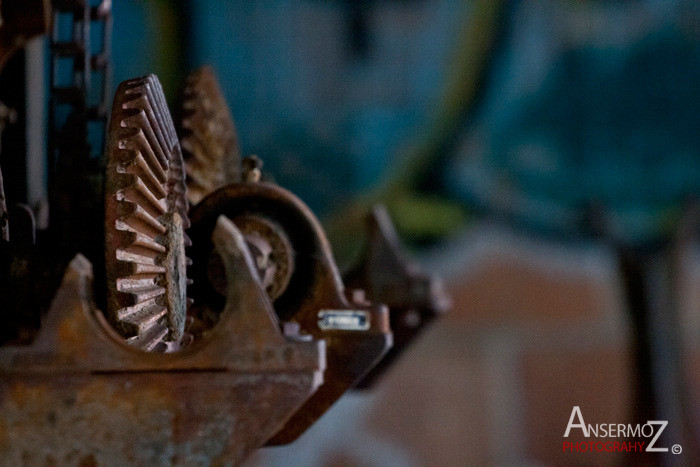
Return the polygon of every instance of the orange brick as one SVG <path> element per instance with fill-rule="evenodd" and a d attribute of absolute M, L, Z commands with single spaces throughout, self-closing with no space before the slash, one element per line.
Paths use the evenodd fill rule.
<path fill-rule="evenodd" d="M 452 312 L 447 319 L 466 321 L 475 325 L 489 325 L 508 324 L 514 321 L 545 325 L 558 325 L 562 322 L 608 320 L 622 305 L 622 297 L 615 259 L 603 249 L 590 246 L 583 247 L 559 246 L 511 236 L 491 242 L 487 239 L 476 239 L 481 245 L 463 267 L 452 271 L 446 279 L 454 304 Z"/>

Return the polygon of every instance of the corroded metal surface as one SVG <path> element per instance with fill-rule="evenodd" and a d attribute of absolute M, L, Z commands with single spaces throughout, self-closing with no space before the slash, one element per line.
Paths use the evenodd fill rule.
<path fill-rule="evenodd" d="M 0 348 L 0 450 L 7 465 L 77 465 L 83 463 L 90 465 L 218 465 L 238 463 L 273 434 L 321 383 L 324 364 L 324 342 L 295 340 L 281 335 L 273 311 L 257 277 L 253 263 L 242 236 L 231 223 L 221 219 L 214 232 L 213 241 L 225 265 L 229 280 L 225 307 L 219 323 L 204 340 L 186 350 L 168 354 L 144 353 L 124 343 L 92 305 L 91 265 L 80 255 L 71 262 L 38 337 L 31 346 L 7 346 Z"/>
<path fill-rule="evenodd" d="M 223 187 L 205 198 L 191 210 L 193 244 L 191 256 L 196 259 L 192 272 L 195 282 L 193 295 L 197 303 L 204 304 L 215 310 L 222 298 L 208 278 L 207 261 L 215 252 L 209 238 L 219 216 L 223 215 L 230 219 L 241 219 L 247 216 L 257 216 L 272 221 L 283 231 L 293 250 L 294 265 L 288 286 L 274 302 L 275 311 L 280 320 L 298 324 L 300 332 L 327 341 L 327 367 L 324 384 L 271 440 L 270 444 L 284 444 L 295 440 L 319 418 L 336 400 L 374 366 L 391 346 L 392 338 L 389 326 L 388 310 L 382 305 L 348 301 L 327 240 L 320 225 L 307 206 L 291 193 L 275 185 L 267 183 L 243 183 Z"/>
<path fill-rule="evenodd" d="M 347 288 L 364 290 L 369 300 L 384 303 L 389 307 L 391 327 L 394 337 L 394 346 L 382 360 L 357 386 L 362 388 L 369 387 L 384 373 L 406 348 L 434 318 L 446 312 L 450 305 L 450 300 L 443 288 L 440 280 L 423 272 L 418 264 L 408 259 L 404 253 L 398 235 L 384 206 L 376 206 L 367 221 L 367 237 L 365 251 L 357 265 L 343 277 Z"/>
<path fill-rule="evenodd" d="M 182 115 L 179 119 L 178 125 L 187 172 L 188 198 L 194 205 L 208 194 L 227 184 L 240 181 L 240 165 L 241 161 L 237 134 L 229 108 L 221 92 L 218 81 L 211 67 L 202 67 L 189 75 L 182 97 Z"/>
<path fill-rule="evenodd" d="M 110 320 L 129 343 L 144 350 L 152 350 L 166 341 L 177 343 L 183 337 L 186 311 L 186 269 L 184 229 L 189 226 L 188 209 L 181 151 L 160 84 L 154 75 L 123 82 L 117 90 L 113 107 L 106 154 L 105 217 L 107 288 L 107 312 Z"/>

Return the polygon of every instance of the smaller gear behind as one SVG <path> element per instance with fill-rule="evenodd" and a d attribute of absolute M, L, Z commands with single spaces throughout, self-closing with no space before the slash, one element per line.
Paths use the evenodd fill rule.
<path fill-rule="evenodd" d="M 130 344 L 143 350 L 159 350 L 167 346 L 166 342 L 177 343 L 183 338 L 187 305 L 186 290 L 187 286 L 186 271 L 187 263 L 184 248 L 189 242 L 183 230 L 189 227 L 188 206 L 181 150 L 159 81 L 153 74 L 148 76 L 123 82 L 117 90 L 113 104 L 106 153 L 105 216 L 107 295 L 107 316 L 115 328 Z"/>
<path fill-rule="evenodd" d="M 178 120 L 178 126 L 187 173 L 188 198 L 195 205 L 208 194 L 227 184 L 240 182 L 240 168 L 241 160 L 237 134 L 231 114 L 214 73 L 210 67 L 202 67 L 192 73 L 188 78 L 181 100 L 181 116 Z"/>

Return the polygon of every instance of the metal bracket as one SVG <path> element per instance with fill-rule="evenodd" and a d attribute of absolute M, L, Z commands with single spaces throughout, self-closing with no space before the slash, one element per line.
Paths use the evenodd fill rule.
<path fill-rule="evenodd" d="M 215 307 L 218 297 L 207 265 L 211 265 L 212 245 L 206 242 L 220 215 L 232 219 L 244 219 L 248 216 L 264 218 L 274 223 L 290 242 L 294 257 L 293 271 L 287 287 L 274 302 L 275 312 L 281 321 L 296 323 L 303 334 L 327 341 L 327 368 L 325 382 L 309 400 L 267 444 L 285 444 L 295 440 L 319 418 L 343 393 L 349 389 L 380 360 L 392 345 L 392 338 L 387 307 L 380 305 L 372 305 L 366 302 L 351 303 L 347 298 L 327 240 L 320 224 L 306 205 L 291 193 L 273 184 L 261 182 L 235 184 L 224 187 L 209 195 L 190 211 L 192 246 L 190 254 L 194 261 L 192 272 L 194 283 L 192 296 L 196 303 L 208 303 Z M 343 329 L 339 326 L 319 327 L 319 313 L 325 310 L 361 311 L 369 324 L 359 329 Z"/>
<path fill-rule="evenodd" d="M 390 310 L 391 328 L 394 334 L 394 345 L 383 360 L 358 384 L 357 388 L 369 388 L 389 368 L 409 345 L 434 318 L 446 312 L 450 306 L 450 300 L 443 288 L 440 280 L 423 272 L 418 264 L 408 259 L 403 250 L 401 242 L 385 207 L 380 205 L 375 207 L 367 220 L 367 240 L 364 254 L 356 266 L 344 276 L 344 282 L 348 288 L 364 290 L 369 300 L 387 304 Z"/>
<path fill-rule="evenodd" d="M 258 278 L 243 237 L 230 222 L 220 220 L 213 231 L 213 242 L 225 265 L 228 281 L 226 304 L 219 323 L 202 341 L 183 351 L 166 354 L 146 353 L 129 346 L 109 325 L 92 303 L 91 264 L 80 254 L 71 262 L 36 341 L 28 346 L 7 346 L 0 348 L 0 448 L 4 462 L 13 465 L 46 463 L 73 464 L 82 462 L 143 464 L 238 463 L 272 436 L 321 384 L 324 365 L 324 342 L 302 341 L 283 336 L 276 323 L 276 318 Z"/>

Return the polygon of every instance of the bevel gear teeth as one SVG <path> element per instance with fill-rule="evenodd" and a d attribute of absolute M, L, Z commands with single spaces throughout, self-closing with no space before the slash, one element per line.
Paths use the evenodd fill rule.
<path fill-rule="evenodd" d="M 232 116 L 221 90 L 217 79 L 211 67 L 203 67 L 198 69 L 188 77 L 181 101 L 181 116 L 178 127 L 186 166 L 188 195 L 190 202 L 195 205 L 204 197 L 222 186 L 240 181 L 240 167 L 241 161 L 238 138 Z"/>
<path fill-rule="evenodd" d="M 144 350 L 153 350 L 166 342 L 179 342 L 183 337 L 187 305 L 186 290 L 187 285 L 185 247 L 190 242 L 183 231 L 189 227 L 187 191 L 184 179 L 184 166 L 180 147 L 160 83 L 154 74 L 121 83 L 116 93 L 112 109 L 106 154 L 105 217 L 107 292 L 107 310 L 109 320 L 128 343 Z"/>

